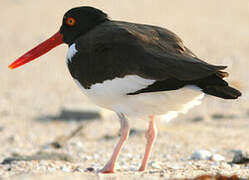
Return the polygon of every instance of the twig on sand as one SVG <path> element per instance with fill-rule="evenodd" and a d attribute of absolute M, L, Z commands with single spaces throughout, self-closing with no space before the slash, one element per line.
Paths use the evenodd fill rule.
<path fill-rule="evenodd" d="M 66 143 L 68 141 L 79 133 L 83 128 L 84 127 L 82 123 L 80 126 L 79 126 L 68 135 L 67 136 L 65 135 L 59 136 L 61 137 L 55 138 L 57 139 L 50 144 L 53 148 L 54 148 L 58 149 L 63 147 Z"/>

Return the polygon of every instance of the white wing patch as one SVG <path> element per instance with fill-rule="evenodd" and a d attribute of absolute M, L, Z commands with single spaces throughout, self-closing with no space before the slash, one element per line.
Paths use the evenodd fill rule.
<path fill-rule="evenodd" d="M 112 80 L 107 80 L 102 83 L 98 83 L 91 86 L 89 92 L 90 93 L 94 93 L 92 94 L 107 96 L 105 95 L 116 96 L 120 96 L 125 95 L 128 93 L 130 93 L 135 92 L 148 86 L 154 83 L 155 81 L 156 80 L 145 79 L 140 77 L 136 75 L 129 75 L 122 78 L 116 78 Z"/>
<path fill-rule="evenodd" d="M 69 60 L 71 63 L 72 58 L 78 51 L 76 48 L 75 43 L 74 43 L 69 47 L 68 52 L 66 58 L 66 62 L 68 65 Z"/>
<path fill-rule="evenodd" d="M 155 81 L 156 80 L 145 79 L 135 75 L 129 75 L 122 78 L 116 78 L 111 80 L 107 80 L 101 83 L 97 83 L 92 85 L 90 89 L 86 89 L 75 79 L 74 79 L 76 83 L 90 99 L 98 105 L 109 109 L 112 109 L 113 104 L 117 104 L 114 102 L 118 102 L 123 100 L 122 99 L 127 97 L 127 93 L 135 92 L 148 86 L 154 83 Z"/>

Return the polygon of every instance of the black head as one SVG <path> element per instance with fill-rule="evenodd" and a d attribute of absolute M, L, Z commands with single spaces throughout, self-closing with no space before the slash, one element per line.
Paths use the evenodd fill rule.
<path fill-rule="evenodd" d="M 83 6 L 81 7 L 77 7 L 72 9 L 65 13 L 63 20 L 62 25 L 60 29 L 60 33 L 63 34 L 63 41 L 68 44 L 71 45 L 75 40 L 77 38 L 82 35 L 86 33 L 97 25 L 108 20 L 107 14 L 106 14 L 100 10 L 92 7 Z"/>
<path fill-rule="evenodd" d="M 72 9 L 65 13 L 63 20 L 62 25 L 59 31 L 45 41 L 41 43 L 34 48 L 29 51 L 19 58 L 8 67 L 12 69 L 16 68 L 33 60 L 41 56 L 57 46 L 61 44 L 66 43 L 70 46 L 79 36 L 83 35 L 96 26 L 103 22 L 108 21 L 108 18 L 106 14 L 100 10 L 90 7 L 78 7 Z"/>

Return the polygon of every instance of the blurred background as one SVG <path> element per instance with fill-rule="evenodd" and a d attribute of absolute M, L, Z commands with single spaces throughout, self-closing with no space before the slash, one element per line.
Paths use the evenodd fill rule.
<path fill-rule="evenodd" d="M 214 64 L 228 66 L 227 71 L 230 75 L 227 81 L 242 91 L 243 96 L 235 101 L 227 101 L 212 97 L 206 97 L 201 105 L 193 109 L 186 115 L 181 115 L 166 127 L 164 123 L 160 128 L 173 136 L 178 134 L 178 127 L 187 126 L 187 122 L 196 118 L 205 126 L 211 126 L 208 134 L 203 134 L 195 145 L 190 147 L 189 152 L 193 151 L 195 147 L 207 148 L 219 138 L 227 137 L 224 146 L 215 147 L 221 151 L 229 147 L 228 144 L 236 149 L 249 149 L 248 138 L 249 125 L 248 121 L 249 113 L 249 76 L 248 71 L 249 63 L 248 59 L 249 55 L 249 1 L 241 0 L 234 1 L 230 0 L 211 0 L 207 1 L 191 0 L 186 1 L 178 0 L 173 1 L 163 0 L 152 1 L 148 0 L 127 0 L 123 1 L 115 0 L 76 1 L 46 0 L 41 1 L 29 0 L 0 0 L 0 23 L 0 43 L 1 55 L 0 78 L 0 130 L 0 143 L 10 139 L 14 139 L 12 143 L 7 143 L 0 149 L 0 160 L 17 151 L 32 152 L 38 149 L 39 145 L 49 142 L 60 135 L 68 133 L 78 126 L 78 122 L 55 122 L 52 117 L 59 115 L 65 107 L 82 109 L 92 105 L 74 83 L 68 71 L 65 61 L 68 46 L 62 45 L 31 63 L 14 70 L 7 69 L 9 64 L 28 50 L 57 32 L 61 24 L 62 18 L 65 12 L 73 7 L 80 6 L 93 6 L 106 12 L 111 19 L 156 25 L 166 28 L 174 32 L 182 38 L 185 44 L 189 48 L 200 58 Z M 108 133 L 110 129 L 116 134 L 119 127 L 118 120 L 109 114 L 104 116 L 104 121 L 92 125 L 85 131 L 93 137 L 98 132 Z M 146 128 L 146 123 L 135 122 L 136 128 Z M 185 145 L 190 145 L 196 134 L 192 134 L 190 140 L 184 139 Z M 224 119 L 222 122 L 212 121 L 215 114 Z M 212 136 L 213 131 L 219 131 L 221 127 L 225 127 L 223 133 Z M 191 128 L 196 127 L 190 124 L 188 129 L 182 133 L 190 131 L 194 133 L 199 133 Z M 115 141 L 110 143 L 109 153 Z M 46 123 L 42 123 L 40 119 L 46 119 Z M 159 141 L 163 144 L 169 139 Z M 203 138 L 210 139 L 202 143 Z M 174 145 L 175 141 L 170 140 L 168 141 Z M 199 131 L 203 125 L 198 125 Z M 179 139 L 185 138 L 183 134 Z"/>

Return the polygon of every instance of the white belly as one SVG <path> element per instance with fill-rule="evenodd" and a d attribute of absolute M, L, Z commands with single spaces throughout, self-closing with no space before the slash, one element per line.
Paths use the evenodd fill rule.
<path fill-rule="evenodd" d="M 184 113 L 194 106 L 199 104 L 204 95 L 197 87 L 190 86 L 186 86 L 178 90 L 156 92 L 150 93 L 143 93 L 135 95 L 127 95 L 127 93 L 131 93 L 146 87 L 149 85 L 154 83 L 156 81 L 152 80 L 144 79 L 138 76 L 130 75 L 123 78 L 118 78 L 111 80 L 104 81 L 103 83 L 99 83 L 92 85 L 90 89 L 86 89 L 80 85 L 80 84 L 76 79 L 75 81 L 83 91 L 93 102 L 99 106 L 106 108 L 113 111 L 123 113 L 127 116 L 135 116 L 142 117 L 152 115 L 166 115 L 172 114 L 175 116 L 179 113 Z"/>

